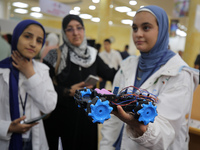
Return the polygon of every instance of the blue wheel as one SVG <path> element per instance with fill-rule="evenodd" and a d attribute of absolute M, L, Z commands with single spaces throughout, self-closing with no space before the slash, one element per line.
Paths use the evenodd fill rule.
<path fill-rule="evenodd" d="M 95 104 L 91 104 L 90 106 L 91 110 L 91 113 L 88 113 L 88 116 L 92 117 L 93 121 L 93 123 L 102 123 L 103 125 L 103 122 L 111 117 L 110 114 L 113 109 L 109 104 L 109 101 L 107 100 L 102 102 L 101 98 L 100 100 L 99 98 Z"/>
<path fill-rule="evenodd" d="M 146 125 L 150 122 L 151 122 L 153 123 L 156 116 L 158 115 L 156 110 L 157 106 L 155 106 L 151 103 L 153 102 L 149 102 L 149 104 L 142 104 L 142 108 L 136 112 L 139 114 L 139 118 L 138 121 L 142 122 L 140 121 L 144 122 L 144 125 Z"/>
<path fill-rule="evenodd" d="M 89 90 L 91 89 L 86 89 L 86 87 L 84 91 L 80 91 L 82 98 L 86 98 L 91 97 L 89 96 L 93 93 Z"/>

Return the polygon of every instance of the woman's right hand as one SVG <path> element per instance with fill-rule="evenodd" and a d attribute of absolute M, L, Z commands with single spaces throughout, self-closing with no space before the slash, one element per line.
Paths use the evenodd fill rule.
<path fill-rule="evenodd" d="M 82 82 L 75 84 L 71 86 L 70 93 L 69 95 L 73 97 L 75 94 L 76 90 L 83 89 L 84 87 L 89 88 L 93 88 L 93 85 L 88 85 L 86 86 L 85 82 Z"/>
<path fill-rule="evenodd" d="M 117 107 L 117 111 L 112 111 L 112 115 L 113 114 L 119 118 L 121 120 L 127 124 L 133 131 L 134 132 L 136 133 L 134 134 L 138 136 L 136 137 L 142 136 L 146 131 L 148 127 L 148 125 L 145 125 L 137 120 L 137 119 L 134 118 L 133 114 L 125 112 L 121 106 L 119 104 Z"/>
<path fill-rule="evenodd" d="M 16 119 L 13 121 L 11 123 L 8 130 L 8 133 L 24 133 L 28 131 L 29 129 L 38 124 L 38 122 L 30 124 L 21 124 L 21 120 L 22 122 L 26 117 L 27 116 L 23 116 L 20 118 Z"/>
<path fill-rule="evenodd" d="M 14 68 L 15 67 L 26 76 L 27 79 L 34 75 L 35 73 L 33 66 L 32 59 L 28 60 L 24 57 L 16 50 L 14 50 L 12 55 L 11 56 L 13 60 L 12 65 L 13 63 Z"/>

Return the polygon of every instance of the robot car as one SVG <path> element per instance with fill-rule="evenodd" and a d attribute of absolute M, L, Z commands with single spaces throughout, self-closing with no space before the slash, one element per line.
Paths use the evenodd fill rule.
<path fill-rule="evenodd" d="M 115 87 L 114 92 L 112 93 L 109 91 L 105 89 L 99 89 L 97 88 L 93 90 L 94 89 L 85 88 L 77 90 L 76 89 L 75 95 L 74 97 L 79 107 L 80 107 L 85 110 L 88 116 L 92 119 L 93 123 L 104 123 L 104 121 L 110 119 L 110 113 L 113 111 L 117 111 L 117 105 L 120 105 L 123 109 L 123 110 L 127 112 L 131 112 L 138 121 L 144 123 L 142 124 L 146 125 L 150 122 L 154 122 L 155 117 L 157 116 L 157 112 L 155 104 L 158 100 L 158 98 L 154 95 L 150 93 L 146 90 L 134 87 L 135 86 L 130 86 L 123 89 L 119 92 L 119 94 L 114 94 L 114 93 L 118 93 L 118 91 L 119 87 Z"/>

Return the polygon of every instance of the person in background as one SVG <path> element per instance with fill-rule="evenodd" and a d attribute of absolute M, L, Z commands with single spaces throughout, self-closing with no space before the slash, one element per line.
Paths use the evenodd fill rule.
<path fill-rule="evenodd" d="M 110 39 L 105 39 L 104 42 L 104 48 L 105 50 L 99 53 L 99 55 L 104 62 L 111 68 L 116 68 L 114 69 L 118 70 L 120 63 L 122 60 L 122 58 L 119 52 L 115 50 L 114 51 L 111 47 L 111 43 Z M 104 88 L 106 84 L 106 80 L 105 79 L 101 79 L 102 81 L 100 83 L 100 89 Z"/>
<path fill-rule="evenodd" d="M 136 11 L 136 14 L 133 19 L 132 31 L 133 29 L 132 37 L 137 49 L 139 50 L 141 55 L 137 57 L 133 56 L 129 57 L 121 63 L 121 67 L 114 78 L 113 87 L 119 87 L 119 91 L 125 87 L 132 86 L 146 90 L 159 98 L 156 104 L 158 116 L 156 116 L 154 122 L 146 125 L 134 118 L 134 112 L 125 112 L 119 104 L 117 107 L 117 111 L 113 111 L 112 118 L 104 122 L 101 132 L 102 134 L 102 139 L 100 143 L 100 150 L 134 150 L 179 150 L 188 150 L 189 134 L 189 123 L 185 115 L 191 114 L 191 110 L 193 95 L 193 93 L 199 82 L 199 71 L 188 66 L 179 55 L 168 49 L 169 38 L 168 29 L 168 17 L 165 11 L 157 6 L 152 5 L 143 7 Z"/>
<path fill-rule="evenodd" d="M 8 33 L 1 36 L 11 45 L 12 35 L 13 34 Z"/>
<path fill-rule="evenodd" d="M 122 52 L 120 52 L 122 59 L 124 59 L 128 57 L 129 56 L 131 55 L 128 53 L 129 45 L 125 45 L 124 51 Z"/>
<path fill-rule="evenodd" d="M 0 35 L 0 61 L 10 56 L 11 54 L 11 47 L 9 43 Z M 1 33 L 1 29 L 0 27 L 0 31 Z"/>
<path fill-rule="evenodd" d="M 44 120 L 45 129 L 49 145 L 51 150 L 58 150 L 58 140 L 61 136 L 62 145 L 64 150 L 78 150 L 82 149 L 93 150 L 97 150 L 98 140 L 98 135 L 97 124 L 92 122 L 88 117 L 85 112 L 85 111 L 78 107 L 74 99 L 74 95 L 76 90 L 81 89 L 85 87 L 89 88 L 93 88 L 93 85 L 88 85 L 84 82 L 89 75 L 99 76 L 108 80 L 112 81 L 116 72 L 115 68 L 111 69 L 109 68 L 98 55 L 98 53 L 96 49 L 90 46 L 88 46 L 87 41 L 85 34 L 85 30 L 84 25 L 82 19 L 78 16 L 69 14 L 63 18 L 62 25 L 62 33 L 63 43 L 60 47 L 60 56 L 58 50 L 51 50 L 42 61 L 50 67 L 50 72 L 52 79 L 56 79 L 54 83 L 55 88 L 58 94 L 58 102 L 55 110 L 50 114 L 49 118 Z M 56 62 L 58 58 L 60 58 L 60 62 L 58 66 Z"/>
<path fill-rule="evenodd" d="M 27 124 L 22 123 L 22 121 L 31 119 L 40 116 L 41 112 L 46 114 L 51 112 L 55 108 L 57 100 L 57 94 L 54 89 L 51 79 L 49 75 L 49 68 L 45 65 L 32 59 L 39 53 L 45 41 L 45 31 L 43 27 L 40 23 L 33 20 L 24 20 L 18 23 L 13 32 L 12 43 L 12 53 L 11 57 L 6 58 L 0 62 L 0 121 L 0 149 L 3 150 L 33 150 L 40 149 L 44 150 L 48 150 L 48 146 L 46 138 L 42 120 L 35 123 Z"/>
<path fill-rule="evenodd" d="M 195 68 L 200 70 L 200 54 L 198 54 L 194 63 L 194 68 Z"/>
<path fill-rule="evenodd" d="M 44 48 L 41 53 L 41 56 L 40 61 L 42 62 L 44 57 L 46 56 L 49 51 L 53 49 L 57 49 L 59 46 L 59 40 L 58 36 L 54 33 L 49 33 L 47 36 Z"/>
<path fill-rule="evenodd" d="M 100 52 L 101 48 L 101 44 L 100 43 L 96 43 L 94 47 L 97 49 L 98 53 Z"/>

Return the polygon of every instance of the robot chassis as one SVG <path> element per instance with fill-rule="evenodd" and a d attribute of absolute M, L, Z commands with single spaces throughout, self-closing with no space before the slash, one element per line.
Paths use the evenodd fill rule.
<path fill-rule="evenodd" d="M 77 90 L 76 90 L 74 98 L 80 108 L 84 109 L 86 113 L 93 122 L 94 123 L 104 123 L 104 121 L 110 119 L 110 115 L 111 111 L 117 111 L 117 105 L 120 105 L 123 109 L 123 110 L 127 112 L 131 112 L 134 114 L 134 118 L 146 125 L 150 122 L 154 122 L 155 117 L 157 116 L 157 112 L 155 104 L 158 100 L 158 98 L 154 95 L 150 93 L 146 90 L 134 87 L 135 86 L 130 86 L 123 89 L 118 93 L 120 94 L 112 94 L 115 93 L 117 93 L 119 88 L 115 86 L 114 92 L 112 93 L 111 92 L 106 90 L 107 89 L 94 89 L 85 88 Z"/>

